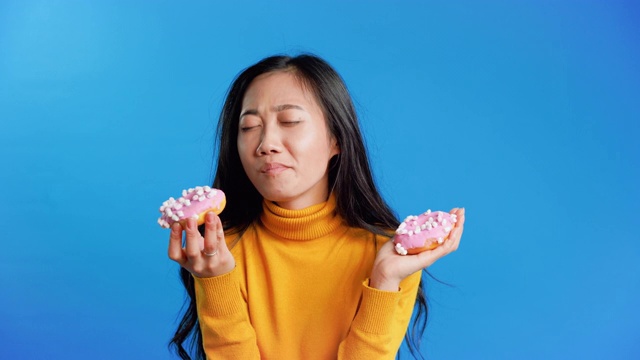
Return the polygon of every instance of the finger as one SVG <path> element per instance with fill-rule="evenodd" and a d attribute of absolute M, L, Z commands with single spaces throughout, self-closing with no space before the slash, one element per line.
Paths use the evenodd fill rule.
<path fill-rule="evenodd" d="M 463 229 L 462 225 L 460 228 L 457 223 L 456 226 L 451 232 L 448 238 L 444 242 L 443 244 L 430 251 L 425 251 L 421 253 L 417 254 L 417 258 L 422 267 L 425 268 L 432 265 L 436 261 L 442 257 L 454 251 L 458 248 Z M 464 220 L 460 223 L 463 224 Z"/>
<path fill-rule="evenodd" d="M 456 214 L 456 226 L 454 227 L 461 227 L 464 225 L 465 217 L 465 209 L 463 208 L 460 209 L 459 208 Z"/>
<path fill-rule="evenodd" d="M 222 226 L 221 219 L 217 216 L 216 215 L 216 219 L 218 226 L 216 234 L 217 236 L 217 247 L 220 251 L 224 251 L 228 252 L 229 250 L 227 246 L 224 231 L 223 224 Z"/>
<path fill-rule="evenodd" d="M 457 250 L 460 242 L 461 236 L 460 232 L 456 232 L 453 236 L 446 240 L 444 245 L 442 246 L 446 248 L 447 254 Z M 457 228 L 460 229 L 462 228 Z"/>
<path fill-rule="evenodd" d="M 458 249 L 462 234 L 464 230 L 464 216 L 461 221 L 460 224 L 456 224 L 456 226 L 452 231 L 448 239 L 445 244 L 448 248 L 450 253 L 451 252 L 455 251 Z"/>
<path fill-rule="evenodd" d="M 426 268 L 432 265 L 435 261 L 444 256 L 449 252 L 445 246 L 446 240 L 444 244 L 435 248 L 435 249 L 422 252 L 416 255 L 420 268 Z"/>
<path fill-rule="evenodd" d="M 187 257 L 192 258 L 196 258 L 201 256 L 201 247 L 202 237 L 197 229 L 197 224 L 196 219 L 190 218 L 186 221 L 187 226 L 186 231 L 186 243 L 185 250 Z"/>
<path fill-rule="evenodd" d="M 216 245 L 217 245 L 218 241 L 217 237 L 218 225 L 218 221 L 214 218 L 218 217 L 214 213 L 208 212 L 205 216 L 205 226 L 204 247 L 203 252 L 206 254 L 212 254 L 218 249 Z"/>
<path fill-rule="evenodd" d="M 454 208 L 448 213 L 452 214 L 457 213 L 457 211 L 460 209 L 458 208 Z"/>
<path fill-rule="evenodd" d="M 182 250 L 182 228 L 180 224 L 176 222 L 172 225 L 171 230 L 169 243 L 168 254 L 169 258 L 177 262 L 182 265 L 186 259 Z"/>

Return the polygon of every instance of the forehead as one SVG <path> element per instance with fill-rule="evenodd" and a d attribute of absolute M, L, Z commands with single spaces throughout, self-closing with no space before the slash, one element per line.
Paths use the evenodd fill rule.
<path fill-rule="evenodd" d="M 273 105 L 278 105 L 292 102 L 304 105 L 318 107 L 318 103 L 313 93 L 300 78 L 292 71 L 278 71 L 263 74 L 257 77 L 252 81 L 244 95 L 242 105 L 243 109 L 257 107 L 263 102 L 269 102 Z"/>

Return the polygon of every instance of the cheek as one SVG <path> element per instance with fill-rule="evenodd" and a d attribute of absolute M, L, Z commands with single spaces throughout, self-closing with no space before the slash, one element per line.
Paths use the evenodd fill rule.
<path fill-rule="evenodd" d="M 298 142 L 296 142 L 296 148 L 299 153 L 307 154 L 307 157 L 313 160 L 313 164 L 318 164 L 321 162 L 328 161 L 332 154 L 331 142 L 327 139 L 321 137 L 315 136 L 305 136 L 304 138 L 300 138 Z"/>
<path fill-rule="evenodd" d="M 249 136 L 244 135 L 240 135 L 237 139 L 237 150 L 240 155 L 241 159 L 242 157 L 252 153 L 253 145 L 253 141 L 251 137 Z"/>
<path fill-rule="evenodd" d="M 251 160 L 253 154 L 250 146 L 251 145 L 246 142 L 246 139 L 242 139 L 238 138 L 237 147 L 238 154 L 242 164 L 246 172 L 246 168 L 248 164 Z"/>

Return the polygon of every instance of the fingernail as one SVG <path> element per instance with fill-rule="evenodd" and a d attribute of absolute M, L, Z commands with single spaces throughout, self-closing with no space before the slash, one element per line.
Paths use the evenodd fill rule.
<path fill-rule="evenodd" d="M 205 217 L 207 224 L 212 224 L 213 222 L 213 215 L 210 211 L 209 213 L 207 213 Z"/>

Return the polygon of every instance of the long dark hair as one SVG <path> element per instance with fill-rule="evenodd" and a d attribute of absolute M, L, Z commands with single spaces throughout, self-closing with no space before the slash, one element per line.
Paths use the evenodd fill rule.
<path fill-rule="evenodd" d="M 238 234 L 236 241 L 245 230 L 258 219 L 262 211 L 262 197 L 251 183 L 242 167 L 237 148 L 238 124 L 244 95 L 252 81 L 259 75 L 279 71 L 291 71 L 316 97 L 325 115 L 330 132 L 335 137 L 341 152 L 332 158 L 329 165 L 329 183 L 337 203 L 336 210 L 349 226 L 361 228 L 384 237 L 390 237 L 390 229 L 395 229 L 399 224 L 398 219 L 380 195 L 374 181 L 354 105 L 342 78 L 326 61 L 314 55 L 304 54 L 295 57 L 283 56 L 268 57 L 241 72 L 230 87 L 222 110 L 217 129 L 218 153 L 217 167 L 212 187 L 223 189 L 229 201 L 220 217 L 224 227 Z M 180 276 L 188 294 L 183 307 L 184 315 L 171 341 L 170 345 L 182 359 L 192 359 L 183 345 L 185 341 L 197 359 L 205 359 L 201 333 L 197 316 L 193 278 L 187 270 L 180 268 Z M 426 326 L 428 307 L 421 282 L 416 301 L 416 315 L 413 328 L 406 336 L 407 343 L 412 354 L 419 349 L 419 340 Z"/>

